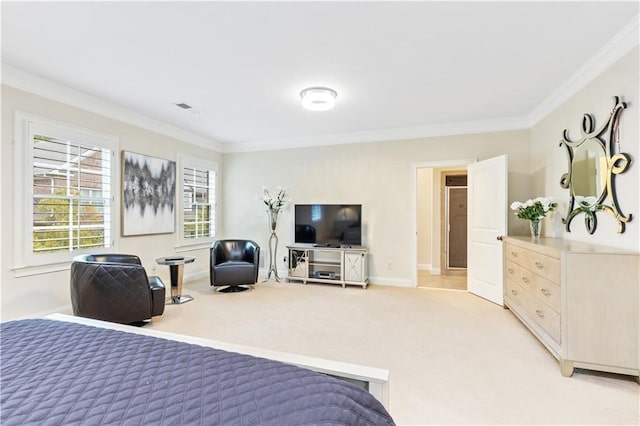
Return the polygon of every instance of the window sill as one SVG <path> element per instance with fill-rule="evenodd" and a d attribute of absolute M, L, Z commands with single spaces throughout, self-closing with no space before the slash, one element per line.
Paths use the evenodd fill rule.
<path fill-rule="evenodd" d="M 33 266 L 26 266 L 16 267 L 12 268 L 15 278 L 19 278 L 50 273 L 69 270 L 71 262 L 67 262 L 48 264 Z"/>

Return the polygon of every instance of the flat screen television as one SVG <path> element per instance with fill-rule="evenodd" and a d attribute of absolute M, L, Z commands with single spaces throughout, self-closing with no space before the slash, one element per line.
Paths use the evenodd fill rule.
<path fill-rule="evenodd" d="M 334 247 L 341 246 L 362 246 L 362 206 L 358 204 L 296 204 L 294 208 L 295 212 L 295 243 L 305 243 L 317 245 Z"/>

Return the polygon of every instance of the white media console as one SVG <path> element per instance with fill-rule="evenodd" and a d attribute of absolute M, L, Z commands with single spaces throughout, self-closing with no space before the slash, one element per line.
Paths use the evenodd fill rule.
<path fill-rule="evenodd" d="M 305 245 L 294 245 L 288 246 L 288 274 L 287 279 L 301 281 L 305 284 L 309 282 L 340 284 L 343 288 L 347 285 L 357 285 L 366 288 L 368 284 L 367 265 L 368 249 L 360 247 L 355 248 L 339 247 L 318 247 L 309 244 Z"/>

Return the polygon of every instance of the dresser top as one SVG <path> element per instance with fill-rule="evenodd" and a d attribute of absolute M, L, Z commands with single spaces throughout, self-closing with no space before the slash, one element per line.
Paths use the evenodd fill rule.
<path fill-rule="evenodd" d="M 618 254 L 639 255 L 635 251 L 583 242 L 578 241 L 574 241 L 558 238 L 549 238 L 543 237 L 536 241 L 530 237 L 514 236 L 507 236 L 503 239 L 508 243 L 536 251 L 545 254 L 553 255 L 562 252 L 584 253 L 605 254 Z"/>

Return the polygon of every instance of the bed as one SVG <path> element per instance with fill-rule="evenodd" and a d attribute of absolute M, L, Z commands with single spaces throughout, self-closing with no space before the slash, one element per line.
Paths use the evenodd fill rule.
<path fill-rule="evenodd" d="M 225 346 L 210 341 L 63 315 L 55 315 L 45 319 L 11 321 L 1 324 L 0 424 L 5 425 L 41 424 L 46 425 L 90 424 L 245 425 L 331 425 L 390 425 L 395 424 L 383 405 L 372 393 L 385 400 L 387 372 L 345 364 L 320 362 L 316 359 L 263 351 L 274 360 L 241 353 L 251 351 L 239 346 L 237 353 L 214 346 Z M 310 368 L 342 377 L 346 380 L 309 370 Z"/>

